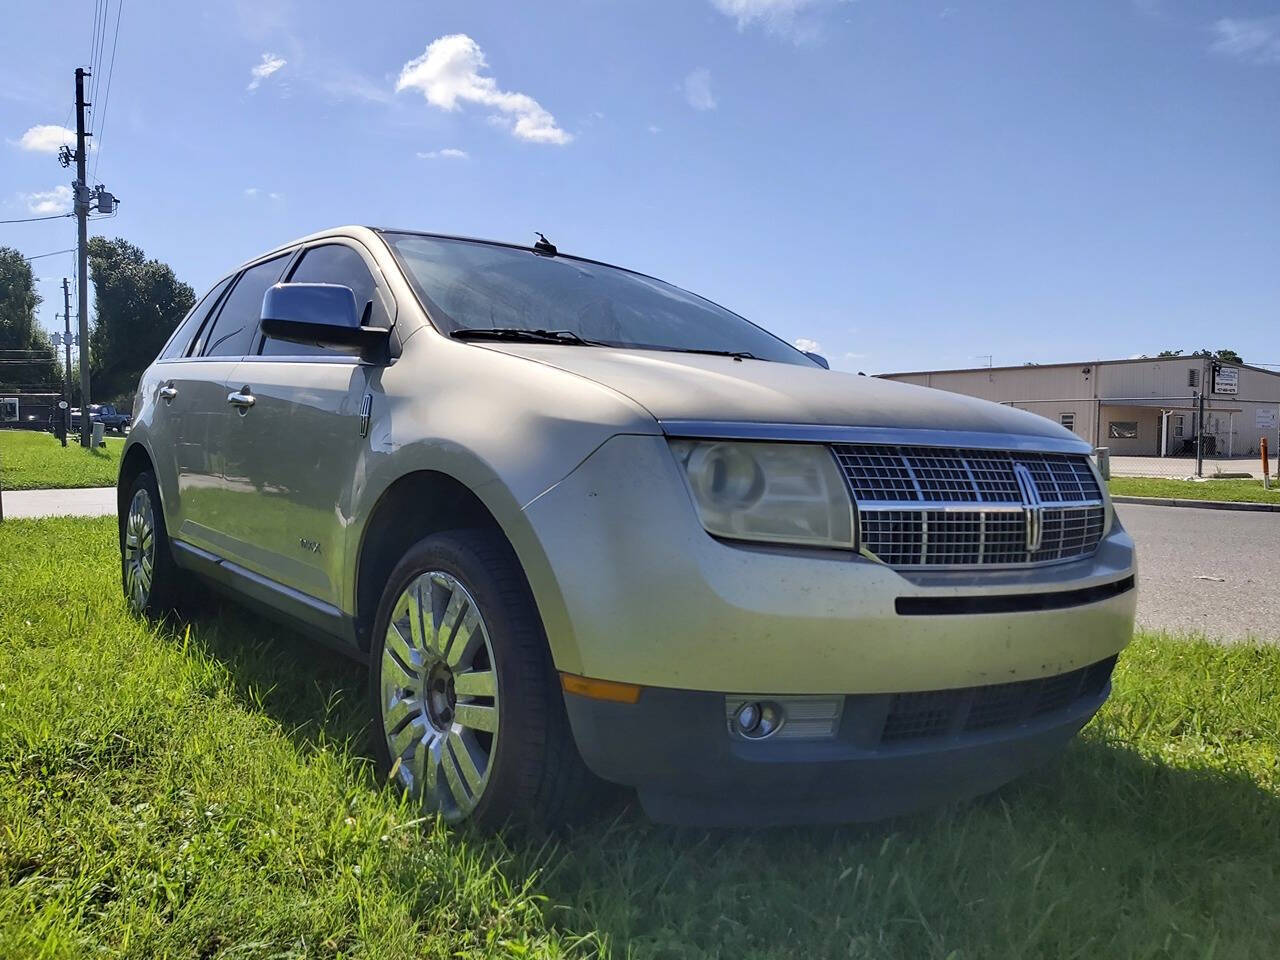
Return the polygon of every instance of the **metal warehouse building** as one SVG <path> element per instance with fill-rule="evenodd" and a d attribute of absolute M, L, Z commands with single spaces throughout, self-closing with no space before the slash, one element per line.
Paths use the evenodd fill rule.
<path fill-rule="evenodd" d="M 1114 455 L 1193 455 L 1199 415 L 1203 417 L 1204 454 L 1208 456 L 1238 456 L 1257 453 L 1261 436 L 1267 436 L 1270 450 L 1280 449 L 1280 374 L 1249 365 L 1224 363 L 1205 356 L 1170 357 L 882 374 L 883 378 L 969 395 L 1025 409 L 1055 420 L 1095 446 L 1107 446 Z"/>

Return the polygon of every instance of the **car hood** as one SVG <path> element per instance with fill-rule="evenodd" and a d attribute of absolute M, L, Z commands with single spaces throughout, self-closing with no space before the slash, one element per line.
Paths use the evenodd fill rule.
<path fill-rule="evenodd" d="M 1009 434 L 1082 443 L 1076 435 L 1044 417 L 968 396 L 886 380 L 799 365 L 676 352 L 514 343 L 485 343 L 483 347 L 545 364 L 605 385 L 644 406 L 659 422 L 696 421 L 965 431 L 979 433 Z"/>

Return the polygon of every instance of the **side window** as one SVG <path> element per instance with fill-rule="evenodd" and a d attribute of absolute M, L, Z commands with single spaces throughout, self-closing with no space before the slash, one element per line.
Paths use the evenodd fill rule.
<path fill-rule="evenodd" d="M 351 287 L 363 322 L 377 324 L 378 303 L 374 280 L 363 258 L 353 248 L 339 244 L 328 244 L 308 249 L 288 278 L 288 282 L 337 284 Z M 278 355 L 297 356 L 357 354 L 358 349 L 296 343 L 265 338 L 260 351 L 262 355 Z"/>
<path fill-rule="evenodd" d="M 201 356 L 243 356 L 248 352 L 257 330 L 263 297 L 267 289 L 276 282 L 287 260 L 287 254 L 251 267 L 244 271 L 226 298 L 213 323 L 212 330 L 205 336 Z"/>
<path fill-rule="evenodd" d="M 226 278 L 209 291 L 179 324 L 157 359 L 168 359 L 184 356 L 194 336 L 231 282 L 231 278 Z"/>

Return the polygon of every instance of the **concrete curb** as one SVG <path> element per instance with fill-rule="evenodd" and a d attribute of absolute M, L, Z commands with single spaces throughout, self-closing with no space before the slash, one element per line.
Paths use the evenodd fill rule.
<path fill-rule="evenodd" d="M 1280 514 L 1280 503 L 1267 503 L 1244 501 L 1224 501 L 1114 495 L 1110 498 L 1113 503 L 1195 508 L 1238 511 L 1274 512 Z"/>

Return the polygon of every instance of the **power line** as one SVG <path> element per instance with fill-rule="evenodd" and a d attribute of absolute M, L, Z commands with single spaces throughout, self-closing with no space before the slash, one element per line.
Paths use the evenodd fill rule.
<path fill-rule="evenodd" d="M 39 259 L 56 255 L 75 252 L 75 248 L 68 248 L 66 249 L 24 258 L 28 262 Z"/>
<path fill-rule="evenodd" d="M 103 100 L 103 105 L 98 117 L 93 174 L 92 179 L 96 181 L 96 175 L 101 156 L 103 132 L 106 118 L 110 92 L 123 5 L 123 0 L 117 0 L 117 15 L 113 38 L 112 52 L 107 71 L 107 80 L 105 94 Z"/>
<path fill-rule="evenodd" d="M 0 220 L 0 224 L 7 224 L 40 221 L 58 219 L 73 216 L 73 212 L 60 214 L 3 220 Z"/>
<path fill-rule="evenodd" d="M 102 11 L 102 0 L 95 0 L 94 18 L 91 29 L 91 45 L 88 64 L 91 69 L 95 66 L 97 44 L 98 26 Z"/>
<path fill-rule="evenodd" d="M 90 70 L 91 86 L 89 93 L 92 103 L 96 103 L 100 69 L 105 46 L 105 34 L 109 12 L 110 0 L 102 0 L 102 11 L 97 23 L 97 34 L 95 38 L 96 54 Z M 96 110 L 89 126 L 89 133 L 91 136 L 95 132 Z"/>

